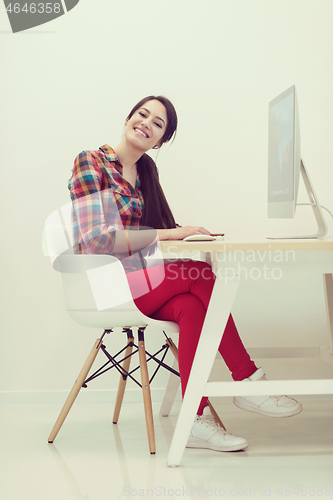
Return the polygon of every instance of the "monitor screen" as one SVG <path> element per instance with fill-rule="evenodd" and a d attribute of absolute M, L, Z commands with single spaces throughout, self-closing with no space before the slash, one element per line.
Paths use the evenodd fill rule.
<path fill-rule="evenodd" d="M 293 95 L 290 95 L 269 109 L 269 141 L 268 178 L 269 187 L 268 192 L 268 198 L 270 202 L 293 200 L 294 194 L 293 162 L 294 158 L 294 104 Z"/>
<path fill-rule="evenodd" d="M 269 133 L 268 156 L 268 213 L 269 217 L 277 217 L 282 218 L 294 216 L 296 203 L 298 183 L 300 168 L 299 133 L 296 95 L 295 86 L 292 86 L 269 103 Z"/>

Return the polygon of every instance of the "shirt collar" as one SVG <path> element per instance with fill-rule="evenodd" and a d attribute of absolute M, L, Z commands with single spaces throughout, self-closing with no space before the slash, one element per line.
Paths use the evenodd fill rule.
<path fill-rule="evenodd" d="M 116 153 L 109 145 L 105 144 L 98 149 L 102 150 L 105 154 L 106 158 L 111 162 L 120 162 Z"/>
<path fill-rule="evenodd" d="M 122 176 L 122 172 L 123 168 L 117 155 L 113 148 L 111 148 L 107 143 L 99 148 L 105 155 L 108 160 L 109 161 L 115 163 L 115 167 Z M 135 188 L 140 187 L 141 183 L 140 182 L 139 175 L 137 175 L 137 178 Z"/>
<path fill-rule="evenodd" d="M 107 143 L 99 148 L 105 155 L 106 159 L 114 164 L 114 168 L 122 175 L 123 168 L 121 163 L 116 153 L 113 148 L 111 148 Z"/>

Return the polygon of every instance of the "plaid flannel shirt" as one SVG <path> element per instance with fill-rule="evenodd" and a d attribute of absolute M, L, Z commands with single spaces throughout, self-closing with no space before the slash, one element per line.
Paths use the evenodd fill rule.
<path fill-rule="evenodd" d="M 140 186 L 140 181 L 138 175 L 134 188 L 122 175 L 123 168 L 114 150 L 109 145 L 104 145 L 97 151 L 83 151 L 76 158 L 68 186 L 73 205 L 72 216 L 74 247 L 74 253 L 111 254 L 115 240 L 116 229 L 132 228 L 139 229 L 144 202 Z M 124 269 L 129 270 L 137 269 L 137 265 L 133 262 L 132 266 L 129 261 Z"/>

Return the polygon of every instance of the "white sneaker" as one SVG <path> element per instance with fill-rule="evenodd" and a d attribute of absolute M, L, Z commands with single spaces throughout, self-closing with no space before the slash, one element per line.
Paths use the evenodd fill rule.
<path fill-rule="evenodd" d="M 265 416 L 274 417 L 290 417 L 296 415 L 302 411 L 302 405 L 294 399 L 287 396 L 282 395 L 280 396 L 239 396 L 233 398 L 233 402 L 238 408 L 257 413 Z M 249 378 L 243 379 L 246 381 L 256 381 L 267 380 L 266 376 L 262 368 L 257 369 Z"/>
<path fill-rule="evenodd" d="M 197 416 L 192 428 L 186 447 L 189 448 L 195 448 L 210 449 L 216 451 L 235 451 L 242 450 L 248 447 L 248 443 L 244 438 L 233 436 L 215 422 L 208 406 L 204 408 L 203 416 Z"/>

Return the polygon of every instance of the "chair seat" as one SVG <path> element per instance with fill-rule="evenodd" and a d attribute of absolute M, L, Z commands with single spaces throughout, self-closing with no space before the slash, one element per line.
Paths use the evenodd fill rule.
<path fill-rule="evenodd" d="M 70 310 L 66 310 L 74 321 L 83 326 L 96 328 L 109 329 L 120 327 L 124 328 L 139 327 L 149 327 L 149 331 L 154 330 L 161 332 L 163 330 L 169 333 L 179 333 L 179 326 L 176 322 L 156 320 L 146 316 L 138 311 L 128 310 L 125 321 L 124 318 L 124 308 L 118 314 L 116 310 L 109 311 L 83 310 Z"/>

